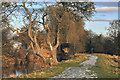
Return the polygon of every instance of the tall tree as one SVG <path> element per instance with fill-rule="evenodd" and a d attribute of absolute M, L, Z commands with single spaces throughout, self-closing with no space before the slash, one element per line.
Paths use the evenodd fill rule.
<path fill-rule="evenodd" d="M 6 18 L 10 18 L 12 19 L 5 22 L 11 31 L 12 30 L 13 32 L 17 32 L 18 34 L 22 33 L 27 32 L 30 39 L 30 44 L 29 44 L 32 49 L 33 49 L 34 53 L 38 55 L 43 58 L 44 62 L 46 62 L 46 58 L 45 57 L 41 51 L 42 49 L 38 43 L 37 34 L 39 30 L 40 32 L 41 25 L 41 23 L 43 27 L 45 32 L 46 32 L 48 36 L 47 37 L 47 43 L 49 44 L 52 56 L 52 60 L 51 62 L 57 63 L 56 50 L 60 42 L 59 40 L 60 38 L 60 30 L 63 24 L 62 23 L 63 17 L 64 17 L 66 13 L 72 13 L 74 15 L 79 12 L 82 15 L 87 19 L 92 16 L 93 12 L 95 11 L 94 4 L 95 3 L 89 2 L 69 2 L 65 4 L 62 2 L 56 2 L 56 3 L 52 5 L 46 2 L 39 2 L 41 3 L 33 2 L 3 2 L 1 6 L 2 6 L 2 13 L 5 17 L 1 20 L 5 20 Z M 61 11 L 63 11 L 63 14 L 55 14 L 54 17 L 57 22 L 57 27 L 55 27 L 56 32 L 55 34 L 55 38 L 51 41 L 55 40 L 55 44 L 53 45 L 52 46 L 50 39 L 51 39 L 50 35 L 52 35 L 50 30 L 49 23 L 49 15 L 52 13 L 49 13 L 49 10 L 51 6 L 56 8 L 56 7 L 60 8 Z M 17 20 L 21 22 L 21 25 L 16 24 L 16 26 L 21 26 L 19 27 L 26 26 L 28 27 L 26 29 L 21 31 L 17 28 L 18 29 L 13 29 L 10 27 L 15 26 L 14 20 L 15 21 Z"/>
<path fill-rule="evenodd" d="M 56 53 L 58 45 L 60 44 L 60 42 L 62 39 L 67 41 L 68 38 L 69 39 L 66 35 L 62 35 L 67 38 L 67 39 L 59 38 L 60 36 L 60 31 L 63 30 L 64 30 L 63 34 L 64 34 L 68 31 L 65 29 L 70 29 L 70 24 L 73 29 L 74 29 L 71 23 L 74 23 L 74 21 L 78 21 L 81 20 L 81 24 L 78 25 L 82 25 L 83 24 L 81 19 L 83 18 L 83 17 L 88 19 L 88 18 L 92 16 L 92 15 L 95 10 L 94 11 L 95 7 L 94 9 L 94 3 L 90 2 L 82 2 L 84 3 L 80 2 L 58 2 L 56 5 L 52 6 L 49 7 L 48 10 L 49 8 L 48 13 L 49 11 L 48 18 L 49 20 L 51 25 L 55 30 L 55 38 L 51 40 L 56 42 L 53 42 L 56 44 L 51 44 L 50 38 L 52 37 L 47 38 L 50 40 L 48 41 L 51 48 L 51 50 L 55 55 L 55 57 L 57 53 Z M 55 58 L 53 58 L 56 63 L 57 63 L 57 59 Z M 48 33 L 50 32 L 50 29 L 49 26 L 47 30 L 49 30 Z M 72 33 L 69 30 L 68 34 Z M 71 36 L 71 37 L 69 36 L 70 38 L 74 38 Z M 53 35 L 53 31 L 52 29 L 52 33 Z M 71 20 L 71 21 L 69 20 L 70 18 Z M 73 32 L 72 29 L 71 31 Z M 78 26 L 77 24 L 76 26 Z"/>
<path fill-rule="evenodd" d="M 119 42 L 120 28 L 120 20 L 117 20 L 110 22 L 110 24 L 111 25 L 108 29 L 108 34 L 111 38 L 111 40 L 112 40 L 114 44 L 113 43 L 114 48 L 113 49 L 114 53 L 118 53 L 119 50 L 120 52 L 120 49 L 119 44 L 120 46 Z"/>
<path fill-rule="evenodd" d="M 94 43 L 95 41 L 92 39 L 96 36 L 97 36 L 95 33 L 90 30 L 88 31 L 86 31 L 87 38 L 86 43 L 86 52 L 91 53 L 93 53 Z"/>

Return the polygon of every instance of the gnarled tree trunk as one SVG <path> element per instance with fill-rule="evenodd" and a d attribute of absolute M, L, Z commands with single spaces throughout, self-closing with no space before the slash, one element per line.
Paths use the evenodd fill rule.
<path fill-rule="evenodd" d="M 31 44 L 30 44 L 33 50 L 34 54 L 35 54 L 41 57 L 42 58 L 44 59 L 43 60 L 46 64 L 46 60 L 45 56 L 43 56 L 43 52 L 42 54 L 41 49 L 37 41 L 37 36 L 36 38 L 37 34 L 37 31 L 35 29 L 35 33 L 33 37 L 32 30 L 32 28 L 35 28 L 33 27 L 32 26 L 33 23 L 32 22 L 36 21 L 35 20 L 34 18 L 34 21 L 32 21 L 31 16 L 32 18 L 32 14 L 30 14 L 30 13 L 26 7 L 25 8 L 25 3 L 24 6 L 24 7 L 28 13 L 29 15 L 29 22 L 28 35 L 29 36 L 31 40 Z M 35 45 L 34 46 L 34 44 L 35 44 Z"/>
<path fill-rule="evenodd" d="M 51 52 L 52 57 L 51 62 L 51 66 L 53 64 L 57 64 L 58 63 L 57 56 L 57 49 L 59 45 L 60 41 L 59 43 L 59 29 L 58 27 L 57 36 L 57 44 L 56 42 L 55 46 L 53 46 L 50 40 L 50 34 L 52 34 L 49 28 L 48 23 L 46 20 L 46 26 L 48 31 L 47 34 L 47 43 L 49 44 Z"/>

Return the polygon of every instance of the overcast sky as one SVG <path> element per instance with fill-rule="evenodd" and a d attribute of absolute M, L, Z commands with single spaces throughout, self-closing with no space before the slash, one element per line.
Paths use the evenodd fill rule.
<path fill-rule="evenodd" d="M 97 11 L 91 19 L 91 21 L 85 21 L 86 25 L 85 24 L 85 29 L 91 29 L 92 31 L 97 33 L 98 34 L 102 34 L 106 35 L 107 30 L 106 29 L 110 27 L 109 23 L 114 20 L 117 20 L 118 18 L 118 2 L 95 2 L 96 11 Z"/>

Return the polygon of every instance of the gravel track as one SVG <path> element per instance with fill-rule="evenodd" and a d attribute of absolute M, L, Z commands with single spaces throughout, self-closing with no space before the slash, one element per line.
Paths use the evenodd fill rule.
<path fill-rule="evenodd" d="M 97 78 L 97 74 L 93 71 L 87 69 L 94 66 L 98 57 L 96 56 L 94 56 L 90 54 L 85 54 L 90 57 L 89 58 L 89 59 L 79 64 L 80 65 L 84 65 L 81 67 L 70 67 L 64 71 L 60 74 L 56 76 L 50 78 L 50 79 L 57 78 Z"/>

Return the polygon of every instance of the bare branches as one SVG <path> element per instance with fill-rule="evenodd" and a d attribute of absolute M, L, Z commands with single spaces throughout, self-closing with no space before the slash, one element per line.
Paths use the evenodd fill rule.
<path fill-rule="evenodd" d="M 25 7 L 25 2 L 21 2 L 23 3 L 23 6 L 26 11 L 29 15 L 29 19 L 32 15 L 28 9 L 28 8 Z"/>
<path fill-rule="evenodd" d="M 17 34 L 19 34 L 23 33 L 27 31 L 27 29 L 23 30 L 25 31 L 20 31 L 19 33 L 18 28 L 14 30 L 10 27 L 8 21 L 7 23 L 8 27 L 11 31 L 15 32 L 16 30 Z"/>
<path fill-rule="evenodd" d="M 32 41 L 31 44 L 30 44 L 32 48 L 34 53 L 37 53 L 34 47 Z"/>
<path fill-rule="evenodd" d="M 22 22 L 26 27 L 27 25 L 27 29 L 23 31 L 21 31 L 19 32 L 18 28 L 14 30 L 9 26 L 8 21 L 7 23 L 10 30 L 14 32 L 18 32 L 16 33 L 19 34 L 26 32 L 28 29 L 28 34 L 30 41 L 30 45 L 33 50 L 33 52 L 41 57 L 45 60 L 46 60 L 44 55 L 43 54 L 41 50 L 42 50 L 39 43 L 38 44 L 37 32 L 40 31 L 38 27 L 40 26 L 37 25 L 42 24 L 42 26 L 39 27 L 42 27 L 43 27 L 45 32 L 47 36 L 47 44 L 48 44 L 51 51 L 52 53 L 52 50 L 54 53 L 54 57 L 53 57 L 54 59 L 56 55 L 56 51 L 53 51 L 54 50 L 57 50 L 57 48 L 60 44 L 60 35 L 61 37 L 60 33 L 62 28 L 64 27 L 65 23 L 63 22 L 65 17 L 65 16 L 69 16 L 69 13 L 73 13 L 74 14 L 74 10 L 73 12 L 70 8 L 73 7 L 78 9 L 76 10 L 75 11 L 81 11 L 81 15 L 82 14 L 86 14 L 83 16 L 88 17 L 87 13 L 89 12 L 82 12 L 83 11 L 85 11 L 81 8 L 85 6 L 85 10 L 89 9 L 88 8 L 88 7 L 84 2 L 84 5 L 83 4 L 75 3 L 66 3 L 63 5 L 59 5 L 61 4 L 57 3 L 53 5 L 49 5 L 47 4 L 49 3 L 45 2 L 40 5 L 44 5 L 44 7 L 43 7 L 39 5 L 39 9 L 38 6 L 34 6 L 34 3 L 29 3 L 23 2 L 19 4 L 17 4 L 15 3 L 10 6 L 14 8 L 10 11 L 10 16 L 12 12 L 15 11 L 15 7 L 16 8 L 18 12 L 21 7 L 22 10 L 23 8 L 25 12 L 20 12 L 19 11 L 18 15 L 19 17 L 19 12 L 23 16 L 19 18 L 22 18 L 23 19 Z M 56 10 L 57 11 L 51 11 L 52 8 Z M 15 15 L 17 15 L 16 12 Z M 27 20 L 28 22 L 25 21 Z M 82 7 L 80 7 L 81 5 Z"/>

